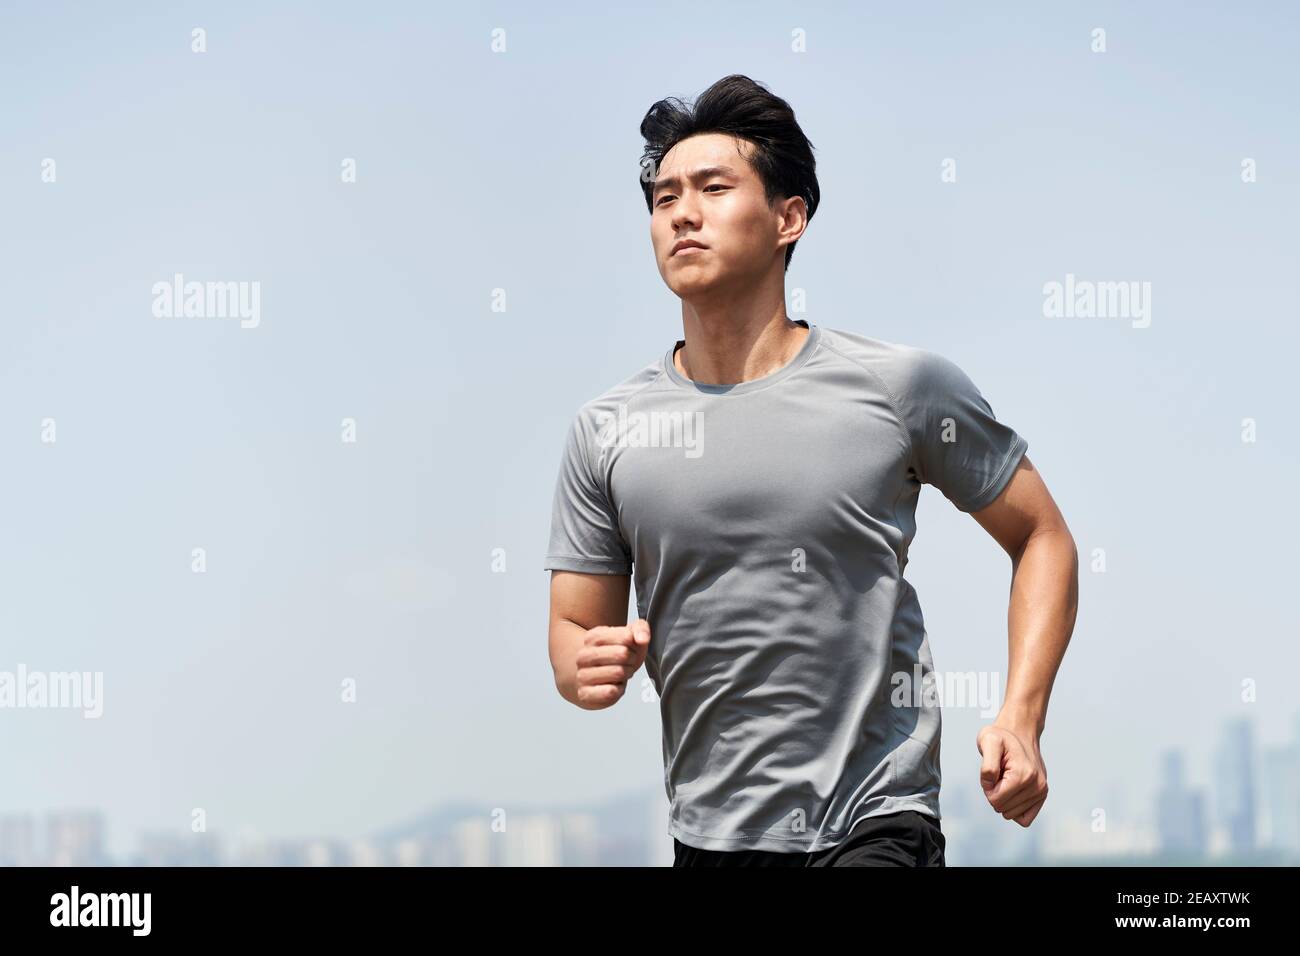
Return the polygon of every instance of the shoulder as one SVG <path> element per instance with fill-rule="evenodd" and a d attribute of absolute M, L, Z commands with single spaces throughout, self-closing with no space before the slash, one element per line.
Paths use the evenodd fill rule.
<path fill-rule="evenodd" d="M 656 384 L 661 382 L 665 378 L 662 360 L 657 360 L 642 367 L 616 384 L 582 403 L 578 410 L 578 417 L 593 418 L 604 412 L 614 411 L 621 405 L 625 405 L 637 400 L 644 393 L 652 392 Z"/>
<path fill-rule="evenodd" d="M 919 397 L 960 384 L 964 374 L 954 362 L 938 352 L 913 345 L 874 338 L 855 332 L 825 328 L 823 332 L 823 342 L 829 351 L 858 366 L 879 380 L 897 404 L 912 403 Z"/>
<path fill-rule="evenodd" d="M 663 383 L 665 376 L 662 359 L 644 365 L 622 380 L 582 403 L 575 412 L 571 427 L 571 434 L 582 439 L 589 446 L 603 426 L 618 416 L 620 408 L 627 408 L 641 401 Z"/>

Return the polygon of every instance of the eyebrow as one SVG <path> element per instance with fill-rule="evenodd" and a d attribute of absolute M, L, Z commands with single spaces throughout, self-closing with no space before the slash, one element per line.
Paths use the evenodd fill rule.
<path fill-rule="evenodd" d="M 736 177 L 736 171 L 731 167 L 722 165 L 698 168 L 687 177 L 696 182 L 718 175 Z M 652 196 L 664 189 L 677 189 L 680 184 L 680 177 L 676 176 L 655 179 L 652 191 Z"/>

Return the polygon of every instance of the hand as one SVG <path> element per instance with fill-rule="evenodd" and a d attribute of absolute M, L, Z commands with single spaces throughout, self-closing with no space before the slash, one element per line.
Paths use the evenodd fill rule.
<path fill-rule="evenodd" d="M 1037 735 L 1032 729 L 1006 726 L 995 723 L 981 729 L 977 737 L 977 746 L 982 756 L 980 783 L 991 806 L 1005 818 L 1028 828 L 1047 798 L 1048 789 L 1046 769 L 1038 745 Z"/>
<path fill-rule="evenodd" d="M 645 660 L 651 637 L 648 621 L 638 619 L 631 624 L 624 626 L 598 626 L 587 631 L 585 641 L 576 658 L 577 706 L 591 710 L 607 708 L 617 702 L 625 693 L 627 681 Z"/>

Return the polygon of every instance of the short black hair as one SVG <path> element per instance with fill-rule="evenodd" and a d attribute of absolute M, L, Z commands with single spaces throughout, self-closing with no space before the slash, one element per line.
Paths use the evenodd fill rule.
<path fill-rule="evenodd" d="M 653 214 L 654 181 L 646 171 L 656 175 L 664 155 L 679 142 L 691 136 L 709 133 L 730 134 L 753 143 L 750 161 L 764 185 L 769 205 L 779 196 L 800 196 L 805 200 L 809 223 L 821 199 L 812 145 L 796 121 L 794 111 L 787 102 L 747 76 L 733 73 L 715 82 L 697 98 L 691 108 L 678 98 L 665 98 L 652 105 L 640 123 L 640 133 L 646 142 L 641 162 L 640 184 L 649 211 Z M 785 264 L 787 271 L 797 240 L 786 247 Z"/>

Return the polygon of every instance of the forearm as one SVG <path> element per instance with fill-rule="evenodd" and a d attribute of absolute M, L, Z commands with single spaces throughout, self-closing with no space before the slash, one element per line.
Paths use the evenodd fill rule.
<path fill-rule="evenodd" d="M 602 574 L 553 570 L 551 581 L 551 594 L 548 630 L 549 656 L 553 671 L 556 688 L 564 699 L 584 709 L 590 709 L 578 699 L 578 655 L 587 644 L 589 635 L 595 628 L 624 625 L 627 619 L 631 575 Z"/>
<path fill-rule="evenodd" d="M 1043 733 L 1051 688 L 1074 628 L 1078 599 L 1078 554 L 1076 545 L 1068 530 L 1063 526 L 1031 534 L 1012 563 L 1013 573 L 1008 613 L 1009 662 L 1005 697 L 996 723 L 1033 734 L 1035 739 Z"/>

